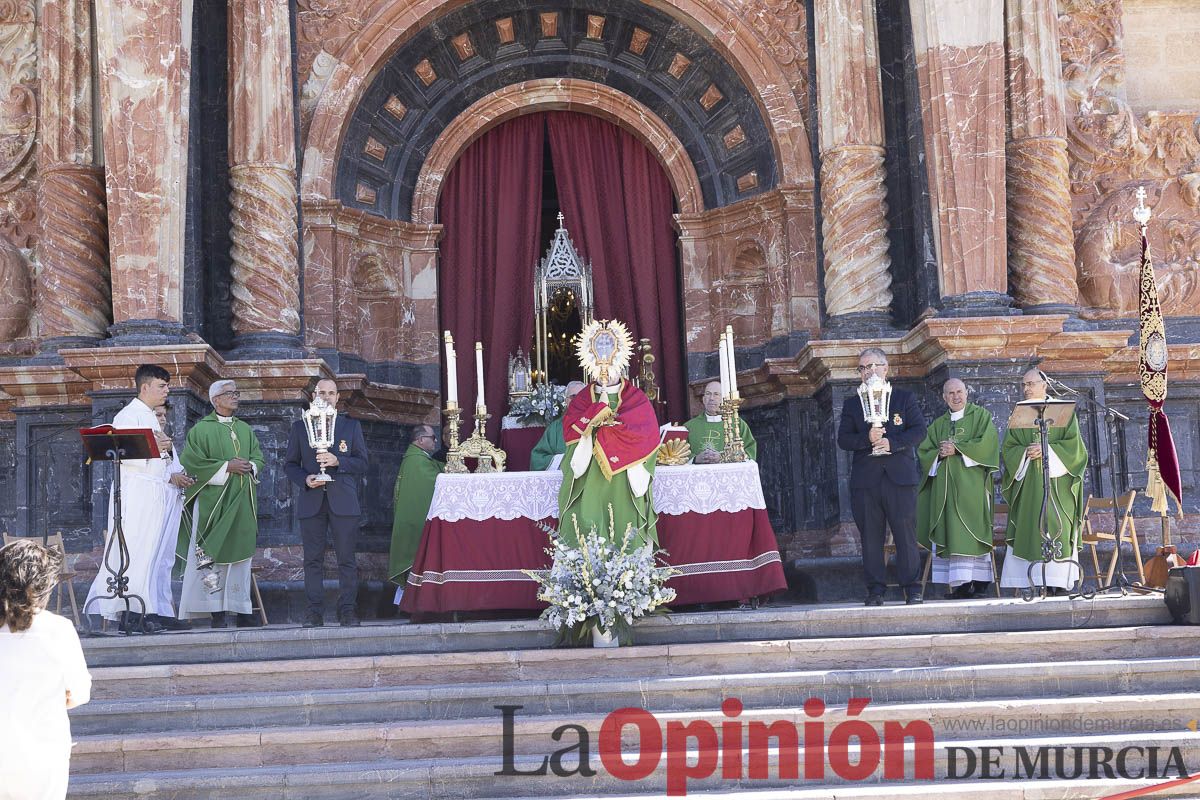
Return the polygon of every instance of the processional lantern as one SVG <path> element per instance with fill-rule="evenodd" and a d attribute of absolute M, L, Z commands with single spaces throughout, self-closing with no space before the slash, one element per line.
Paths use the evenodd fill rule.
<path fill-rule="evenodd" d="M 549 384 L 549 352 L 547 338 L 550 327 L 549 315 L 556 293 L 563 289 L 573 293 L 580 319 L 581 326 L 585 327 L 593 321 L 594 303 L 591 264 L 582 261 L 573 245 L 563 222 L 563 213 L 558 213 L 559 225 L 545 256 L 535 268 L 533 292 L 535 315 L 535 346 L 533 370 L 536 381 L 543 384 Z"/>
<path fill-rule="evenodd" d="M 877 375 L 871 375 L 869 379 L 860 384 L 857 390 L 864 416 L 864 421 L 874 428 L 882 429 L 887 421 L 890 409 L 890 400 L 892 392 L 891 384 Z M 890 454 L 880 449 L 879 445 L 875 445 L 872 450 L 871 456 L 882 456 Z"/>

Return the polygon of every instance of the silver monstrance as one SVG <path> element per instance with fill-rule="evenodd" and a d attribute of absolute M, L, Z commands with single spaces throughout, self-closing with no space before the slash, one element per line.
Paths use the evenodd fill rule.
<path fill-rule="evenodd" d="M 862 383 L 857 390 L 864 414 L 864 420 L 875 428 L 882 429 L 888 418 L 892 391 L 890 383 L 877 375 L 872 375 L 869 379 Z M 876 444 L 872 450 L 871 456 L 877 456 L 890 455 L 885 451 L 881 451 Z"/>
<path fill-rule="evenodd" d="M 325 453 L 334 444 L 334 425 L 337 413 L 336 408 L 317 396 L 302 416 L 309 444 L 317 453 Z M 320 482 L 330 482 L 335 479 L 326 473 L 322 464 L 320 473 L 313 477 Z"/>

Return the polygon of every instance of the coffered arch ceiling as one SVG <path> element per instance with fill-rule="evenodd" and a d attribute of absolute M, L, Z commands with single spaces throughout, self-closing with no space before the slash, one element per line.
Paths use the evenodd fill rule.
<path fill-rule="evenodd" d="M 779 173 L 774 144 L 759 105 L 732 65 L 702 37 L 663 12 L 633 0 L 605 0 L 594 7 L 547 4 L 528 6 L 528 0 L 477 0 L 445 14 L 408 38 L 377 72 L 354 111 L 343 138 L 337 164 L 336 195 L 345 205 L 397 220 L 411 220 L 413 192 L 426 157 L 442 132 L 464 111 L 492 93 L 530 81 L 569 78 L 602 84 L 627 96 L 656 116 L 681 143 L 697 175 L 705 209 L 718 208 L 776 187 Z"/>

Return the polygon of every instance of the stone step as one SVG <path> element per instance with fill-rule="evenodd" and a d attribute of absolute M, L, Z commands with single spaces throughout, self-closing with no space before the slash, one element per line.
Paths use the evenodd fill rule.
<path fill-rule="evenodd" d="M 639 621 L 635 634 L 637 644 L 824 638 L 1069 629 L 1077 627 L 1127 627 L 1170 623 L 1170 617 L 1160 596 L 1106 596 L 1093 600 L 1050 598 L 1029 603 L 1013 599 L 929 602 L 921 606 L 890 605 L 869 608 L 849 603 L 674 614 Z M 382 622 L 356 628 L 276 626 L 260 629 L 200 630 L 147 636 L 84 639 L 85 654 L 90 667 L 198 663 L 546 648 L 553 644 L 556 634 L 536 619 L 412 625 Z"/>
<path fill-rule="evenodd" d="M 241 729 L 206 732 L 152 733 L 79 737 L 72 753 L 71 770 L 75 774 L 180 770 L 196 766 L 236 768 L 352 761 L 487 757 L 502 753 L 504 720 L 498 710 L 487 718 L 396 722 L 349 725 Z M 918 719 L 929 722 L 939 743 L 993 736 L 1115 732 L 1181 733 L 1200 716 L 1200 695 L 1142 695 L 910 704 L 871 705 L 855 716 L 881 732 L 886 722 L 905 724 Z M 584 727 L 593 743 L 598 742 L 605 715 L 532 716 L 516 711 L 511 724 L 513 752 L 524 755 L 544 754 L 561 747 L 551 735 L 566 723 Z M 801 707 L 770 709 L 747 708 L 735 717 L 739 723 L 788 721 L 798 728 L 813 720 Z M 732 718 L 715 709 L 656 714 L 659 725 L 705 721 L 717 729 Z M 850 718 L 844 705 L 816 715 L 827 732 Z M 623 730 L 624 747 L 634 749 L 639 745 L 635 727 Z M 1155 708 L 1170 709 L 1164 713 L 1146 711 Z"/>
<path fill-rule="evenodd" d="M 598 795 L 662 792 L 667 789 L 667 758 L 659 758 L 651 773 L 637 782 L 617 779 L 603 767 L 594 745 L 591 761 L 595 776 L 498 776 L 504 765 L 499 755 L 479 759 L 387 760 L 332 763 L 114 774 L 72 775 L 69 797 L 152 797 L 179 800 L 218 797 L 324 800 L 328 798 L 477 798 L 520 795 L 527 797 Z M 1200 734 L 1185 733 L 1146 733 L 1060 737 L 995 738 L 957 741 L 956 746 L 977 751 L 981 747 L 1003 748 L 1002 765 L 1010 776 L 1015 764 L 1015 748 L 1068 747 L 1092 748 L 1157 747 L 1165 754 L 1171 747 L 1179 747 L 1185 765 L 1195 765 L 1200 757 Z M 779 777 L 777 751 L 772 751 L 766 778 L 723 778 L 721 771 L 686 782 L 687 792 L 797 788 L 798 779 Z M 883 780 L 881 768 L 863 781 L 850 784 L 856 791 L 872 784 L 891 793 L 877 796 L 898 797 L 898 789 L 924 790 L 938 784 Z M 933 750 L 934 776 L 947 775 L 948 749 L 936 746 Z M 525 773 L 540 767 L 542 757 L 515 756 L 511 767 Z M 1073 789 L 1075 797 L 1096 797 L 1088 783 L 1064 781 L 1060 787 Z M 828 769 L 820 785 L 826 787 L 849 783 Z M 858 763 L 860 754 L 851 751 L 849 763 Z M 1073 750 L 1066 766 L 1074 768 Z M 568 767 L 578 762 L 573 756 L 566 761 Z M 688 754 L 680 752 L 679 757 L 686 762 Z M 624 760 L 634 762 L 632 752 Z"/>
<path fill-rule="evenodd" d="M 1200 629 L 1180 626 L 1140 627 L 992 633 L 922 634 L 850 639 L 822 638 L 745 642 L 690 643 L 601 649 L 586 648 L 464 652 L 448 657 L 444 654 L 384 655 L 261 661 L 248 667 L 246 661 L 92 668 L 94 699 L 222 694 L 285 686 L 290 690 L 340 689 L 443 684 L 633 676 L 651 677 L 871 667 L 944 666 L 989 663 L 1186 656 L 1200 653 Z"/>
<path fill-rule="evenodd" d="M 97 700 L 71 711 L 72 729 L 78 735 L 130 732 L 174 731 L 461 718 L 493 716 L 497 705 L 520 705 L 530 714 L 567 716 L 583 713 L 605 713 L 628 706 L 662 710 L 712 710 L 716 698 L 738 697 L 750 708 L 792 707 L 815 695 L 829 704 L 843 704 L 853 697 L 869 697 L 879 703 L 1051 697 L 1112 694 L 1190 692 L 1200 683 L 1200 657 L 1161 658 L 773 672 L 632 678 L 615 677 L 559 681 L 522 680 L 514 682 L 236 693 L 122 700 Z"/>

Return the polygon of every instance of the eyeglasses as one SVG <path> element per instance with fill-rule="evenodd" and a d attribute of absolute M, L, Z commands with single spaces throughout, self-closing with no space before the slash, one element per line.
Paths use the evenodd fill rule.
<path fill-rule="evenodd" d="M 1045 381 L 1039 380 L 1034 381 L 1026 381 L 1022 383 L 1022 387 L 1028 388 L 1046 384 Z"/>
<path fill-rule="evenodd" d="M 886 362 L 881 363 L 871 363 L 863 365 L 859 365 L 857 368 L 857 371 L 862 372 L 866 371 L 873 370 L 880 367 L 886 367 L 888 366 Z"/>
<path fill-rule="evenodd" d="M 232 390 L 224 392 L 217 395 L 217 397 L 227 397 L 240 398 L 240 391 L 236 390 Z"/>

